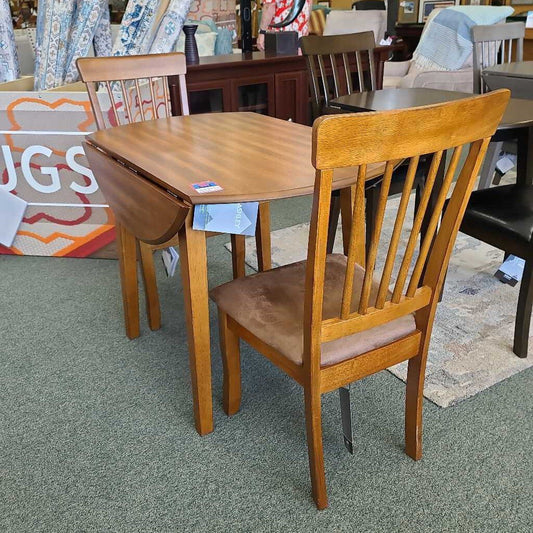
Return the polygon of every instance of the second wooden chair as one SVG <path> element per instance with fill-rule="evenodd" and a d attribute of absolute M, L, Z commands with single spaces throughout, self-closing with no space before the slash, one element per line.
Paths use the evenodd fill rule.
<path fill-rule="evenodd" d="M 306 428 L 313 497 L 318 508 L 324 509 L 328 503 L 323 458 L 321 395 L 405 360 L 409 360 L 405 407 L 405 452 L 416 461 L 422 454 L 422 408 L 425 368 L 434 317 L 449 259 L 466 206 L 489 142 L 501 118 L 509 97 L 509 91 L 498 92 L 443 104 L 389 112 L 330 116 L 318 119 L 313 126 L 313 163 L 316 173 L 307 260 L 230 282 L 214 289 L 211 294 L 219 309 L 220 337 L 224 371 L 223 407 L 228 415 L 236 414 L 241 403 L 240 339 L 244 340 L 298 382 L 304 389 Z M 351 232 L 347 256 L 326 253 L 327 231 L 334 169 L 359 166 L 358 177 L 354 178 Z M 365 254 L 365 188 L 367 164 L 387 161 L 375 223 L 368 249 Z M 409 159 L 407 176 L 399 204 L 390 221 L 391 236 L 383 234 L 386 202 L 395 162 L 399 159 Z M 413 221 L 406 215 L 416 169 L 423 154 L 433 154 L 426 185 Z M 439 164 L 448 148 L 454 152 L 432 209 L 428 207 Z M 444 203 L 457 171 L 459 176 L 441 222 Z M 417 248 L 422 221 L 427 214 L 430 220 L 425 236 Z M 381 265 L 376 268 L 380 243 L 385 252 Z"/>

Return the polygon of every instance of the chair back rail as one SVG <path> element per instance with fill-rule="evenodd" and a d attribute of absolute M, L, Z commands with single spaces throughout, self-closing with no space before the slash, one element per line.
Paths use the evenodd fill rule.
<path fill-rule="evenodd" d="M 320 366 L 320 344 L 383 324 L 407 314 L 424 309 L 436 302 L 459 225 L 489 142 L 498 125 L 509 98 L 509 91 L 503 90 L 450 103 L 379 113 L 364 113 L 320 117 L 313 126 L 313 164 L 316 169 L 315 192 L 310 233 L 306 276 L 304 342 L 304 365 Z M 323 320 L 322 311 L 326 258 L 326 240 L 333 170 L 348 166 L 359 166 L 359 172 L 354 185 L 353 213 L 342 299 L 338 316 Z M 386 163 L 374 226 L 366 258 L 363 251 L 365 235 L 360 226 L 365 210 L 365 187 L 367 165 L 378 161 Z M 408 160 L 408 170 L 390 237 L 385 237 L 382 232 L 386 205 L 394 167 L 399 158 Z M 432 157 L 425 187 L 412 221 L 408 223 L 406 215 L 413 182 L 422 154 Z M 453 151 L 440 188 L 433 193 L 439 166 L 448 149 Z M 364 270 L 361 291 L 354 291 L 354 272 L 361 266 Z M 376 263 L 380 241 L 386 253 L 381 272 L 377 272 Z M 447 208 L 441 221 L 446 199 L 458 172 L 458 177 Z M 425 221 L 426 231 L 422 242 L 418 243 L 421 227 Z M 466 150 L 467 154 L 463 164 L 461 156 Z M 401 245 L 402 231 L 406 243 Z"/>
<path fill-rule="evenodd" d="M 473 56 L 474 93 L 481 94 L 487 92 L 488 89 L 482 78 L 482 73 L 483 69 L 499 64 L 509 63 L 512 61 L 513 43 L 516 48 L 514 61 L 523 61 L 523 45 L 525 34 L 525 24 L 521 22 L 508 23 L 492 25 L 481 25 L 472 27 Z"/>
<path fill-rule="evenodd" d="M 98 129 L 104 129 L 111 126 L 154 118 L 168 117 L 172 115 L 168 78 L 179 79 L 179 96 L 182 115 L 188 115 L 189 111 L 185 80 L 186 68 L 185 56 L 181 53 L 164 54 L 95 58 L 80 58 L 77 63 L 81 78 L 86 85 Z M 104 86 L 109 97 L 111 117 L 106 121 L 97 92 L 99 83 Z M 119 112 L 123 104 L 125 113 Z"/>
<path fill-rule="evenodd" d="M 311 91 L 316 117 L 320 113 L 321 109 L 328 106 L 331 99 L 348 94 L 354 91 L 353 75 L 357 75 L 358 91 L 373 90 L 377 88 L 375 60 L 373 50 L 375 46 L 375 39 L 372 31 L 351 34 L 323 36 L 313 35 L 302 37 L 301 42 L 302 51 L 308 65 Z M 368 65 L 368 81 L 365 76 L 365 65 Z M 351 68 L 354 63 L 356 69 Z"/>

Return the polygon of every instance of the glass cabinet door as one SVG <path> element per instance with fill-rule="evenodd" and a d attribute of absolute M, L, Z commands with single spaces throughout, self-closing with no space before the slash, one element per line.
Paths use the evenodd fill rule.
<path fill-rule="evenodd" d="M 232 109 L 235 111 L 243 111 L 254 112 L 271 116 L 275 116 L 274 76 L 267 76 L 262 78 L 252 79 L 243 79 L 233 82 L 232 92 L 233 102 Z"/>

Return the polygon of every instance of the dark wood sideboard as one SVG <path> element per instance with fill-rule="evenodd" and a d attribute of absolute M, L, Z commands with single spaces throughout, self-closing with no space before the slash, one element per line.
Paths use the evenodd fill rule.
<path fill-rule="evenodd" d="M 310 124 L 309 84 L 305 57 L 298 55 L 268 55 L 263 52 L 251 52 L 253 53 L 215 56 L 201 58 L 198 64 L 188 66 L 187 85 L 191 113 L 242 111 L 254 111 L 286 120 L 290 119 L 301 124 Z M 395 49 L 394 45 L 375 48 L 375 57 L 378 68 L 377 79 L 381 82 L 383 75 L 383 61 L 387 60 Z M 171 86 L 175 85 L 175 80 L 170 80 Z"/>

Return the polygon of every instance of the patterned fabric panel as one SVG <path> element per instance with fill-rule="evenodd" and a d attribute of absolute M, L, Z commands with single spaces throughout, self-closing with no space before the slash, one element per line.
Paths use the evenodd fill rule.
<path fill-rule="evenodd" d="M 180 34 L 193 0 L 171 0 L 168 9 L 164 15 L 154 35 L 152 42 L 150 46 L 149 53 L 168 53 L 172 50 Z"/>
<path fill-rule="evenodd" d="M 137 55 L 147 53 L 150 48 L 151 40 L 151 29 L 157 12 L 159 0 L 130 0 L 127 5 L 122 21 L 118 36 L 113 46 L 112 56 Z"/>
<path fill-rule="evenodd" d="M 101 56 L 106 57 L 112 55 L 112 45 L 113 47 L 110 20 L 110 13 L 107 7 L 103 12 L 95 32 L 93 41 L 95 53 L 96 56 Z"/>
<path fill-rule="evenodd" d="M 35 73 L 35 90 L 44 90 L 63 85 L 64 74 L 67 64 L 67 48 L 69 40 L 69 34 L 73 17 L 76 9 L 76 0 L 64 0 L 60 2 L 53 0 L 40 0 L 39 4 L 37 26 L 36 58 Z"/>
<path fill-rule="evenodd" d="M 77 4 L 77 8 L 72 21 L 68 45 L 68 51 L 67 64 L 64 79 L 64 83 L 71 83 L 79 80 L 79 76 L 76 65 L 77 58 L 87 56 L 101 18 L 104 11 L 108 11 L 107 0 L 83 0 Z"/>
<path fill-rule="evenodd" d="M 19 78 L 19 67 L 16 48 L 13 24 L 8 0 L 0 0 L 0 82 L 11 81 Z"/>

